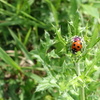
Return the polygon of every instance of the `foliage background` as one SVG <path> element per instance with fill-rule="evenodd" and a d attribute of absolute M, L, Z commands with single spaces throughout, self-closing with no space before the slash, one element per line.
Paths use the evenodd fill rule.
<path fill-rule="evenodd" d="M 59 100 L 99 100 L 100 98 L 100 44 L 100 4 L 100 0 L 0 0 L 0 100 Z M 83 46 L 82 50 L 75 55 L 71 51 L 71 44 L 73 36 L 79 36 L 82 38 Z"/>

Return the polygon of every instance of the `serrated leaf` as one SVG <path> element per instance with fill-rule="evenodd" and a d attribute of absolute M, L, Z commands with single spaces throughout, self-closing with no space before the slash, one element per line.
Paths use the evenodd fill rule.
<path fill-rule="evenodd" d="M 44 63 L 44 62 L 40 56 L 36 54 L 34 54 L 34 58 L 36 58 L 38 62 Z"/>
<path fill-rule="evenodd" d="M 45 33 L 45 41 L 46 39 L 45 43 L 46 41 L 46 46 L 50 46 L 54 44 L 53 40 L 51 38 L 50 40 L 50 35 L 46 30 Z"/>
<path fill-rule="evenodd" d="M 63 72 L 67 71 L 65 70 L 67 65 L 65 61 L 65 59 L 62 66 Z"/>
<path fill-rule="evenodd" d="M 50 40 L 50 35 L 46 30 L 45 32 L 45 38 L 46 40 Z"/>
<path fill-rule="evenodd" d="M 44 78 L 37 87 L 36 90 L 36 92 L 41 91 L 43 91 L 50 88 L 55 87 L 59 88 L 59 86 L 55 83 L 57 82 L 54 78 L 48 77 L 46 78 Z"/>
<path fill-rule="evenodd" d="M 51 57 L 54 58 L 60 58 L 55 52 L 53 49 L 49 54 L 48 52 L 48 55 L 51 59 Z"/>
<path fill-rule="evenodd" d="M 89 65 L 93 62 L 91 61 L 86 58 L 86 60 L 85 61 L 87 65 Z"/>

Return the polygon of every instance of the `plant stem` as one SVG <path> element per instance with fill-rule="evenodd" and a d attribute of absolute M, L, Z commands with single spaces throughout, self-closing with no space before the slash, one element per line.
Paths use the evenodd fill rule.
<path fill-rule="evenodd" d="M 83 84 L 81 88 L 80 86 L 80 100 L 85 100 L 85 95 L 84 86 Z"/>
<path fill-rule="evenodd" d="M 75 63 L 77 75 L 80 76 L 81 75 L 80 71 L 80 67 L 78 62 L 76 63 Z"/>
<path fill-rule="evenodd" d="M 79 95 L 80 93 L 79 97 L 80 99 L 78 100 L 85 100 L 85 93 L 84 88 L 84 84 L 82 84 L 82 85 L 79 89 Z M 77 75 L 80 76 L 81 75 L 79 62 L 75 63 Z"/>

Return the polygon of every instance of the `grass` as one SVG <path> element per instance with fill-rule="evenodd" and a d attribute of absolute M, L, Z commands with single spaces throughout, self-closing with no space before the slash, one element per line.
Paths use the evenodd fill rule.
<path fill-rule="evenodd" d="M 100 19 L 100 2 L 95 0 L 88 1 L 86 0 L 80 1 L 82 0 L 66 0 L 68 1 L 62 0 L 15 0 L 17 1 L 9 0 L 0 0 L 0 37 L 1 35 L 0 42 L 0 100 L 99 100 L 100 98 L 100 81 L 99 83 L 100 77 Z M 74 36 L 78 36 L 82 38 L 82 42 L 83 46 L 82 50 L 73 55 L 71 49 L 72 39 Z"/>

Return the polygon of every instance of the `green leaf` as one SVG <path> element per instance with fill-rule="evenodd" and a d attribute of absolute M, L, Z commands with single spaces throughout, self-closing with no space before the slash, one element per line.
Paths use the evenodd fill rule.
<path fill-rule="evenodd" d="M 0 14 L 3 14 L 11 16 L 14 15 L 12 12 L 5 10 L 1 8 L 0 9 Z"/>
<path fill-rule="evenodd" d="M 87 48 L 83 54 L 82 58 L 85 58 L 89 51 L 98 43 L 99 43 L 100 39 L 99 35 L 99 31 L 97 27 L 100 27 L 98 25 L 94 25 L 94 29 L 92 33 L 92 35 L 88 43 L 87 44 Z"/>
<path fill-rule="evenodd" d="M 39 82 L 43 79 L 41 77 L 33 73 L 31 73 L 28 72 L 24 74 L 31 78 L 38 82 Z"/>
<path fill-rule="evenodd" d="M 55 19 L 56 26 L 58 27 L 58 17 L 57 12 L 54 6 L 50 0 L 45 0 L 48 5 L 49 6 L 51 11 L 52 11 L 54 19 Z"/>
<path fill-rule="evenodd" d="M 50 40 L 50 35 L 46 30 L 45 33 L 45 41 L 46 39 L 45 44 L 46 42 L 45 46 L 50 46 L 54 44 L 54 42 L 51 38 Z"/>
<path fill-rule="evenodd" d="M 4 0 L 0 0 L 0 2 L 1 2 L 10 7 L 14 9 L 16 8 L 9 3 Z"/>
<path fill-rule="evenodd" d="M 46 27 L 46 24 L 38 20 L 34 17 L 29 14 L 25 13 L 27 12 L 21 11 L 20 10 L 21 14 L 22 14 L 26 17 L 33 20 L 34 22 L 35 23 L 39 25 L 40 23 L 40 26 L 45 27 Z M 7 2 L 3 0 L 0 0 L 0 2 L 1 2 L 10 7 L 16 11 L 17 10 L 14 6 Z"/>
<path fill-rule="evenodd" d="M 89 48 L 93 48 L 94 44 L 96 44 L 98 41 L 99 43 L 98 38 L 98 34 L 99 34 L 97 26 L 99 25 L 95 25 L 94 28 L 91 39 L 87 47 Z"/>
<path fill-rule="evenodd" d="M 48 57 L 51 58 L 51 57 L 54 58 L 60 58 L 55 52 L 53 49 L 49 54 L 48 52 Z"/>
<path fill-rule="evenodd" d="M 95 56 L 95 58 L 91 61 L 93 62 L 88 65 L 87 66 L 85 72 L 84 72 L 86 76 L 90 74 L 92 70 L 93 71 L 94 71 L 98 70 L 95 68 L 96 63 L 98 63 L 100 59 L 100 51 L 98 49 L 98 51 Z"/>
<path fill-rule="evenodd" d="M 20 67 L 12 60 L 12 57 L 11 59 L 1 47 L 0 49 L 0 58 L 4 60 L 5 62 L 13 67 L 18 70 L 22 71 Z"/>
<path fill-rule="evenodd" d="M 25 12 L 23 11 L 21 11 L 22 14 L 28 18 L 34 20 L 35 22 L 40 24 L 45 27 L 45 23 L 42 22 L 38 20 L 34 17 L 33 17 Z"/>
<path fill-rule="evenodd" d="M 55 87 L 59 88 L 59 87 L 56 83 L 57 81 L 52 77 L 53 78 L 50 77 L 46 77 L 48 78 L 44 78 L 37 87 L 36 90 L 36 92 L 43 91 L 53 87 Z"/>
<path fill-rule="evenodd" d="M 28 0 L 28 4 L 31 5 L 33 4 L 35 0 Z"/>
<path fill-rule="evenodd" d="M 33 57 L 37 59 L 37 61 L 42 63 L 43 64 L 44 64 L 44 60 L 39 56 L 41 55 L 35 54 L 33 52 Z"/>
<path fill-rule="evenodd" d="M 24 46 L 25 45 L 28 43 L 29 37 L 31 33 L 31 28 L 30 28 L 26 35 L 24 42 Z"/>
<path fill-rule="evenodd" d="M 9 31 L 12 36 L 21 50 L 22 50 L 25 55 L 27 59 L 32 60 L 32 59 L 27 50 L 23 44 L 17 37 L 13 31 L 9 28 L 8 29 Z"/>
<path fill-rule="evenodd" d="M 91 16 L 96 18 L 99 19 L 99 13 L 98 9 L 92 6 L 88 5 L 82 5 L 84 11 L 87 15 L 91 15 Z"/>

